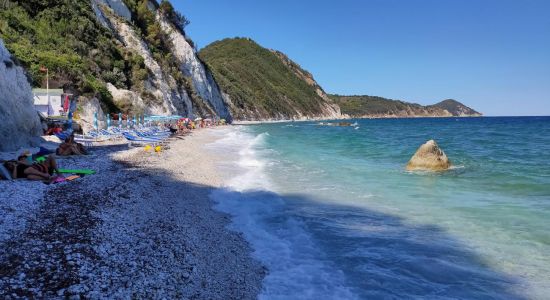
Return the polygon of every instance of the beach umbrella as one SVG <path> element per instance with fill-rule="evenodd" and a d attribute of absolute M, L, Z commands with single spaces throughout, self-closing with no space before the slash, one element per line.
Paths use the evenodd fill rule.
<path fill-rule="evenodd" d="M 96 131 L 98 131 L 98 114 L 96 111 L 94 114 L 94 126 Z"/>
<path fill-rule="evenodd" d="M 133 115 L 133 125 L 136 126 L 136 115 Z"/>
<path fill-rule="evenodd" d="M 109 129 L 111 121 L 111 117 L 110 114 L 107 114 L 107 129 Z"/>
<path fill-rule="evenodd" d="M 122 128 L 122 115 L 120 112 L 118 115 L 119 128 Z"/>

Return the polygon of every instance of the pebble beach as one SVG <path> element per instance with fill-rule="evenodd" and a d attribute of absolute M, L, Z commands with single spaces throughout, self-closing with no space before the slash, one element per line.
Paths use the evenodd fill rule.
<path fill-rule="evenodd" d="M 130 148 L 125 144 L 93 147 L 91 155 L 59 159 L 58 163 L 62 168 L 94 169 L 97 173 L 74 181 L 51 185 L 23 180 L 0 182 L 0 298 L 4 299 L 65 297 L 74 298 L 108 298 L 227 299 L 255 299 L 261 291 L 262 281 L 267 272 L 266 268 L 251 257 L 251 249 L 241 234 L 227 228 L 231 220 L 229 216 L 212 208 L 214 204 L 208 195 L 223 186 L 224 180 L 216 169 L 216 161 L 223 153 L 214 153 L 205 147 L 217 139 L 214 129 L 205 129 L 183 136 L 173 137 L 164 151 L 157 153 L 145 152 L 142 147 Z M 11 158 L 12 153 L 2 153 L 2 159 Z"/>

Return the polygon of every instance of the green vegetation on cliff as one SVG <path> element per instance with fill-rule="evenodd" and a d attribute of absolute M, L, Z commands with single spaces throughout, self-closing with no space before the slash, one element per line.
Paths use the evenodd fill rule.
<path fill-rule="evenodd" d="M 0 11 L 0 36 L 4 41 L 8 49 L 15 57 L 28 71 L 33 86 L 41 86 L 46 74 L 40 71 L 41 65 L 49 69 L 52 84 L 76 83 L 77 87 L 82 93 L 97 95 L 109 110 L 117 110 L 105 85 L 105 81 L 120 86 L 126 86 L 131 84 L 132 73 L 134 69 L 139 69 L 140 60 L 128 54 L 114 41 L 114 37 L 99 24 L 91 7 L 90 1 L 80 0 L 26 0 L 24 1 L 3 1 Z"/>
<path fill-rule="evenodd" d="M 149 76 L 142 57 L 125 48 L 109 30 L 100 24 L 89 0 L 27 0 L 23 1 L 3 0 L 0 4 L 0 38 L 4 40 L 7 48 L 27 71 L 33 87 L 43 86 L 46 74 L 40 71 L 42 66 L 49 69 L 51 87 L 61 86 L 67 83 L 73 84 L 82 95 L 99 97 L 105 111 L 127 111 L 129 107 L 116 107 L 105 83 L 110 83 L 118 88 L 140 92 L 143 98 L 150 101 L 155 101 L 154 97 L 149 96 L 144 87 L 144 82 Z M 147 7 L 149 0 L 123 0 L 131 10 L 135 28 L 146 42 L 154 57 L 161 65 L 163 70 L 171 75 L 179 85 L 185 88 L 190 86 L 190 79 L 184 77 L 169 47 L 169 38 L 162 30 L 155 18 L 155 13 Z M 158 6 L 161 11 L 181 32 L 188 23 L 184 16 L 175 11 L 169 1 L 162 1 Z M 191 87 L 188 94 L 193 95 Z"/>
<path fill-rule="evenodd" d="M 298 113 L 309 116 L 321 115 L 323 111 L 322 103 L 331 101 L 323 98 L 317 93 L 317 87 L 312 78 L 309 83 L 301 77 L 297 70 L 304 74 L 309 74 L 294 63 L 290 65 L 283 60 L 278 53 L 265 49 L 250 39 L 244 38 L 234 38 L 215 42 L 200 51 L 199 56 L 213 73 L 215 79 L 222 91 L 230 96 L 232 104 L 231 108 L 234 119 L 266 119 L 271 118 L 276 119 L 297 117 Z"/>
<path fill-rule="evenodd" d="M 419 108 L 422 107 L 418 104 L 413 104 L 402 101 L 388 99 L 376 96 L 347 96 L 331 95 L 330 97 L 336 101 L 340 106 L 342 113 L 352 116 L 375 115 L 384 114 L 395 111 L 396 112 L 405 110 L 411 106 Z"/>
<path fill-rule="evenodd" d="M 456 116 L 463 116 L 461 115 L 470 116 L 481 116 L 481 113 L 478 112 L 453 99 L 448 99 L 431 106 L 443 109 L 444 109 L 448 111 L 452 114 Z"/>
<path fill-rule="evenodd" d="M 360 96 L 351 96 L 329 95 L 341 108 L 342 114 L 346 114 L 352 117 L 414 117 L 418 116 L 424 117 L 435 116 L 433 117 L 456 116 L 477 116 L 482 115 L 477 112 L 454 100 L 446 100 L 435 105 L 425 106 L 418 104 L 398 100 L 394 100 L 376 96 L 370 96 L 366 95 Z"/>

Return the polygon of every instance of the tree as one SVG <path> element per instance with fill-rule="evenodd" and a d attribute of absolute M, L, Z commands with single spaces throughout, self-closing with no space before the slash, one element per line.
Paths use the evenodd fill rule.
<path fill-rule="evenodd" d="M 173 23 L 181 32 L 181 33 L 185 33 L 185 27 L 190 24 L 190 21 L 182 14 L 174 9 L 173 5 L 167 0 L 162 0 L 159 6 L 159 9 L 167 19 Z"/>

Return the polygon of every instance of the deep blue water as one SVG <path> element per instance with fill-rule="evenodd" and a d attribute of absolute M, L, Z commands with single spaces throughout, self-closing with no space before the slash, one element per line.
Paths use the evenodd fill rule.
<path fill-rule="evenodd" d="M 263 299 L 375 299 L 382 298 L 547 299 L 550 292 L 550 117 L 520 117 L 515 118 L 382 119 L 357 121 L 356 127 L 332 127 L 303 122 L 243 126 L 217 132 L 223 138 L 210 147 L 223 148 L 228 160 L 219 166 L 232 175 L 228 188 L 212 195 L 219 203 L 218 207 L 234 216 L 234 228 L 243 232 L 255 251 L 254 255 L 271 270 L 264 282 Z M 435 139 L 453 162 L 453 169 L 442 173 L 406 172 L 403 168 L 419 146 L 430 139 Z"/>

